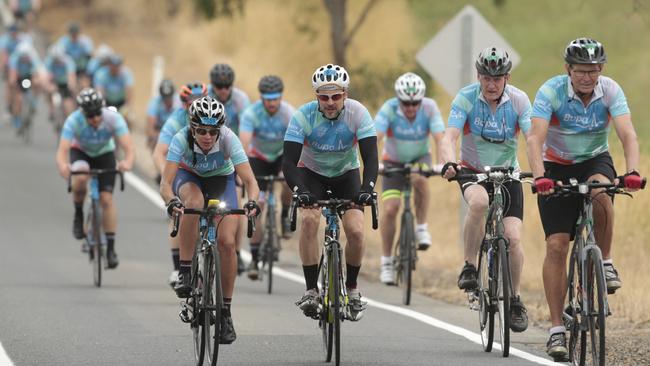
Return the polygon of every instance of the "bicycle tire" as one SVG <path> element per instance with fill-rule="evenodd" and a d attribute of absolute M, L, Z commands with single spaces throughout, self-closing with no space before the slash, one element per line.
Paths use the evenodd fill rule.
<path fill-rule="evenodd" d="M 101 223 L 99 209 L 99 203 L 95 201 L 91 201 L 91 235 L 94 245 L 88 249 L 93 251 L 93 280 L 96 287 L 101 287 L 102 279 L 102 259 L 101 227 Z"/>
<path fill-rule="evenodd" d="M 340 331 L 342 310 L 341 299 L 341 266 L 339 253 L 340 249 L 338 242 L 331 242 L 331 259 L 330 264 L 332 272 L 331 283 L 330 283 L 332 291 L 330 295 L 330 299 L 332 302 L 332 313 L 333 321 L 330 325 L 334 327 L 333 336 L 335 352 L 335 365 L 339 366 L 340 362 L 340 356 L 341 352 L 340 345 Z"/>
<path fill-rule="evenodd" d="M 410 305 L 412 286 L 412 276 L 414 268 L 414 260 L 413 256 L 414 248 L 414 230 L 413 217 L 411 213 L 405 210 L 402 217 L 402 222 L 400 236 L 400 250 L 401 248 L 400 259 L 402 262 L 401 268 L 402 272 L 402 276 L 404 284 L 403 288 L 402 301 L 404 305 Z"/>
<path fill-rule="evenodd" d="M 502 238 L 498 240 L 498 250 L 499 260 L 497 284 L 497 300 L 499 316 L 500 338 L 501 338 L 502 356 L 507 358 L 509 355 L 510 339 L 510 309 L 511 287 L 509 261 L 507 249 L 506 240 Z"/>
<path fill-rule="evenodd" d="M 585 349 L 590 351 L 589 353 L 585 352 L 585 358 L 584 363 L 596 366 L 604 366 L 606 361 L 605 336 L 606 330 L 605 317 L 606 319 L 605 301 L 606 291 L 603 265 L 600 253 L 594 250 L 590 250 L 587 258 L 586 275 L 587 282 L 586 287 L 588 313 L 586 319 L 588 328 L 587 332 L 588 336 L 586 340 L 589 345 Z"/>
<path fill-rule="evenodd" d="M 326 362 L 331 362 L 332 350 L 333 327 L 330 326 L 330 313 L 328 295 L 329 297 L 329 277 L 327 264 L 323 265 L 323 260 L 324 256 L 321 256 L 321 260 L 319 266 L 321 273 L 321 287 L 322 291 L 320 296 L 322 307 L 319 319 L 319 327 L 322 333 L 323 346 Z"/>
<path fill-rule="evenodd" d="M 581 268 L 578 262 L 579 260 L 575 250 L 571 254 L 569 264 L 568 279 L 567 283 L 568 287 L 567 291 L 568 307 L 571 314 L 563 314 L 563 318 L 566 328 L 569 332 L 569 341 L 568 345 L 569 359 L 570 363 L 575 366 L 581 365 L 581 360 L 585 360 L 586 344 L 586 338 L 585 331 L 581 331 L 582 315 L 581 311 L 582 295 L 580 288 L 582 287 L 581 278 Z"/>
<path fill-rule="evenodd" d="M 274 261 L 275 251 L 277 247 L 278 239 L 277 234 L 275 229 L 275 219 L 274 210 L 270 207 L 268 207 L 267 224 L 268 229 L 267 234 L 267 245 L 265 249 L 265 258 L 267 266 L 268 275 L 267 276 L 267 294 L 272 294 L 273 278 L 273 267 Z"/>
<path fill-rule="evenodd" d="M 478 286 L 476 291 L 479 303 L 479 328 L 481 332 L 481 339 L 484 352 L 491 352 L 494 338 L 494 308 L 491 303 L 490 298 L 490 281 L 488 253 L 488 244 L 484 241 L 481 246 L 478 262 Z"/>
<path fill-rule="evenodd" d="M 192 312 L 192 319 L 190 323 L 190 328 L 193 335 L 193 339 L 195 360 L 195 364 L 199 366 L 203 365 L 205 354 L 205 331 L 203 319 L 203 314 L 200 310 L 202 306 L 202 297 L 204 281 L 203 280 L 203 255 L 199 252 L 200 244 L 197 243 L 197 250 L 195 253 L 192 263 L 192 295 L 187 301 L 192 300 L 193 309 Z"/>
<path fill-rule="evenodd" d="M 221 332 L 221 323 L 223 300 L 223 295 L 221 283 L 220 262 L 220 258 L 216 246 L 211 246 L 206 249 L 206 253 L 204 263 L 204 273 L 207 273 L 203 294 L 205 341 L 208 364 L 212 366 L 217 365 Z"/>

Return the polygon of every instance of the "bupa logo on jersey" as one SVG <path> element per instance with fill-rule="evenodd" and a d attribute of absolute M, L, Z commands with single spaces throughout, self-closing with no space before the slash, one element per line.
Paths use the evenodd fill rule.
<path fill-rule="evenodd" d="M 512 128 L 508 127 L 504 118 L 502 121 L 497 121 L 492 119 L 486 120 L 481 119 L 479 116 L 474 119 L 474 123 L 477 127 L 482 129 L 484 133 L 495 133 L 503 136 L 505 134 L 512 132 Z"/>
<path fill-rule="evenodd" d="M 407 126 L 401 125 L 396 125 L 393 130 L 395 137 L 406 140 L 419 140 L 427 137 L 428 129 L 420 124 L 412 126 L 408 125 Z"/>
<path fill-rule="evenodd" d="M 309 142 L 310 146 L 317 151 L 321 152 L 344 151 L 349 150 L 353 145 L 355 136 L 342 122 L 332 127 L 325 127 L 324 124 L 316 128 L 313 135 L 317 138 L 310 139 Z"/>
<path fill-rule="evenodd" d="M 567 113 L 565 113 L 561 121 L 570 126 L 577 126 L 581 130 L 591 131 L 592 130 L 602 129 L 605 125 L 607 121 L 599 120 L 594 112 L 590 115 L 578 115 Z"/>

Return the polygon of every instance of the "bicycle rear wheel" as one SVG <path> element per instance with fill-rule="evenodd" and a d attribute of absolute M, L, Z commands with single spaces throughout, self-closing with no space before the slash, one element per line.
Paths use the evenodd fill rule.
<path fill-rule="evenodd" d="M 93 272 L 93 280 L 96 287 L 101 287 L 102 277 L 102 254 L 101 231 L 101 221 L 98 202 L 92 201 L 91 203 L 90 222 L 89 226 L 90 230 L 89 234 L 94 244 L 88 249 L 93 252 L 92 256 Z"/>
<path fill-rule="evenodd" d="M 213 366 L 217 365 L 221 331 L 221 321 L 223 300 L 223 296 L 221 284 L 220 261 L 218 250 L 215 246 L 210 246 L 206 251 L 204 262 L 205 284 L 203 289 L 204 321 L 206 351 L 208 364 Z"/>
<path fill-rule="evenodd" d="M 490 261 L 488 257 L 488 250 L 489 244 L 484 241 L 481 247 L 478 263 L 478 287 L 475 291 L 479 304 L 479 325 L 481 332 L 481 339 L 483 348 L 485 352 L 491 352 L 494 338 L 494 308 L 491 303 L 490 292 L 490 270 L 489 265 Z"/>
<path fill-rule="evenodd" d="M 498 266 L 497 270 L 498 276 L 496 280 L 497 292 L 496 291 L 499 316 L 499 323 L 502 352 L 503 357 L 509 357 L 510 335 L 510 308 L 511 286 L 509 262 L 506 243 L 505 239 L 502 238 L 498 240 Z"/>
<path fill-rule="evenodd" d="M 586 315 L 586 319 L 588 327 L 587 333 L 588 333 L 587 341 L 588 345 L 585 349 L 585 360 L 584 364 L 601 366 L 605 364 L 606 360 L 605 337 L 605 318 L 607 312 L 605 308 L 606 301 L 605 294 L 606 290 L 604 272 L 602 261 L 599 253 L 594 250 L 591 250 L 587 259 L 587 265 L 585 269 L 587 282 L 585 286 L 587 298 L 587 307 L 589 311 Z"/>
<path fill-rule="evenodd" d="M 193 335 L 195 362 L 197 366 L 203 365 L 205 353 L 205 339 L 204 314 L 201 310 L 203 306 L 202 295 L 203 294 L 204 280 L 203 271 L 204 267 L 203 262 L 205 257 L 198 251 L 201 249 L 197 249 L 192 262 L 192 292 L 191 296 L 187 301 L 191 301 L 192 313 L 192 318 L 190 323 L 190 327 Z"/>
<path fill-rule="evenodd" d="M 569 332 L 569 342 L 568 347 L 569 355 L 569 359 L 572 365 L 578 366 L 585 359 L 586 345 L 586 336 L 585 331 L 581 330 L 582 317 L 581 308 L 582 301 L 581 280 L 581 272 L 576 253 L 572 251 L 569 263 L 568 282 L 567 296 L 568 304 L 563 315 L 563 320 L 566 328 Z"/>
<path fill-rule="evenodd" d="M 412 286 L 412 276 L 414 268 L 413 247 L 414 249 L 414 230 L 413 217 L 411 213 L 407 211 L 403 214 L 400 233 L 400 240 L 399 247 L 400 251 L 399 256 L 400 260 L 401 278 L 403 282 L 403 292 L 402 301 L 404 305 L 410 305 Z"/>
<path fill-rule="evenodd" d="M 341 352 L 340 345 L 340 331 L 342 310 L 341 297 L 341 280 L 342 278 L 340 258 L 340 245 L 336 242 L 331 242 L 331 255 L 330 268 L 332 276 L 331 277 L 330 288 L 331 290 L 329 298 L 332 304 L 331 311 L 332 321 L 329 326 L 333 326 L 333 334 L 335 350 L 335 365 L 338 366 L 340 363 L 340 356 Z"/>

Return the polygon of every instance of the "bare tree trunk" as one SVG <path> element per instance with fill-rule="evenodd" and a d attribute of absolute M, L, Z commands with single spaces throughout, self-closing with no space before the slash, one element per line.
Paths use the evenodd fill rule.
<path fill-rule="evenodd" d="M 339 65 L 345 67 L 347 66 L 346 53 L 347 44 L 346 33 L 346 16 L 347 0 L 324 0 L 325 5 L 330 15 L 331 34 L 334 59 L 334 62 Z"/>

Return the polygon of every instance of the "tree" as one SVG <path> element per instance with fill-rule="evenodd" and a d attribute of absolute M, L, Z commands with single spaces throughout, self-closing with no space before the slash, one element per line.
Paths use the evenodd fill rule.
<path fill-rule="evenodd" d="M 240 14 L 244 14 L 244 0 L 194 0 L 195 9 L 204 16 L 208 19 L 213 19 L 219 17 L 219 16 L 232 17 L 234 13 L 233 10 L 233 2 L 235 2 L 238 10 Z"/>
<path fill-rule="evenodd" d="M 323 0 L 330 17 L 331 33 L 332 38 L 333 54 L 335 63 L 344 67 L 347 67 L 346 51 L 353 38 L 365 20 L 372 7 L 376 4 L 378 0 L 368 0 L 359 16 L 352 27 L 349 33 L 347 33 L 346 15 L 347 11 L 347 0 Z"/>

